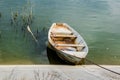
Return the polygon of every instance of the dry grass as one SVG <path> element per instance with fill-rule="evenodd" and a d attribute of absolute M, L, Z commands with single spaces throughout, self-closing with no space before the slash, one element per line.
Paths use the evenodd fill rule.
<path fill-rule="evenodd" d="M 18 70 L 12 69 L 14 70 L 10 70 L 12 71 L 8 74 L 10 75 L 5 76 L 2 80 L 72 80 L 65 75 L 63 75 L 65 74 L 58 71 L 53 70 L 55 71 L 52 70 L 38 70 L 40 69 L 36 70 L 31 70 L 30 73 L 25 74 L 24 71 L 22 71 L 18 72 L 20 71 Z M 21 72 L 22 72 L 23 75 L 21 75 Z"/>

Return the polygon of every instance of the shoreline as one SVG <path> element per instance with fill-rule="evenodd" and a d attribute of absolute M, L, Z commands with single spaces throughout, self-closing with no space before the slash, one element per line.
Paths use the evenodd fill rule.
<path fill-rule="evenodd" d="M 23 80 L 24 77 L 24 80 L 89 80 L 87 79 L 92 80 L 118 80 L 120 79 L 120 75 L 115 74 L 109 71 L 103 69 L 97 66 L 93 65 L 78 65 L 74 66 L 66 65 L 0 65 L 0 80 Z M 120 65 L 100 65 L 102 66 L 109 69 L 117 72 L 120 73 Z"/>
<path fill-rule="evenodd" d="M 51 67 L 64 67 L 62 66 L 69 67 L 75 67 L 73 68 L 78 67 L 84 67 L 82 66 L 89 67 L 98 67 L 95 65 L 90 65 L 92 64 L 88 65 L 90 64 L 86 65 L 88 64 L 82 65 L 68 65 L 70 64 L 66 65 L 56 65 L 52 64 L 54 65 L 50 64 L 51 65 L 47 64 L 39 64 L 41 65 L 33 64 L 22 64 L 24 65 L 18 64 L 12 64 L 14 65 L 10 64 L 3 64 L 1 65 L 0 66 L 1 67 L 16 67 L 14 66 L 23 67 L 48 67 L 46 66 Z M 120 65 L 100 65 L 102 66 L 106 67 L 104 66 L 109 67 L 120 67 Z"/>

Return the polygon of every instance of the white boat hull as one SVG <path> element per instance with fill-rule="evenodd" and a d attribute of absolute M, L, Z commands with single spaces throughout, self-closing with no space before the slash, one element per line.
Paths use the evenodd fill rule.
<path fill-rule="evenodd" d="M 80 58 L 73 56 L 67 54 L 62 52 L 57 52 L 57 55 L 62 59 L 75 64 L 80 64 L 82 59 L 84 58 Z"/>
<path fill-rule="evenodd" d="M 50 49 L 54 50 L 61 59 L 67 62 L 68 62 L 78 65 L 76 64 L 81 64 L 81 61 L 85 58 L 74 57 L 76 56 L 69 55 L 63 52 L 56 50 L 48 41 L 47 45 Z"/>

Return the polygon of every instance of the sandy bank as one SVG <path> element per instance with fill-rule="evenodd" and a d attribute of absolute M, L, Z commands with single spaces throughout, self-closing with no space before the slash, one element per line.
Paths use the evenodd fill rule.
<path fill-rule="evenodd" d="M 1 65 L 0 68 L 0 80 L 120 80 L 120 75 L 115 74 L 111 72 L 105 70 L 101 68 L 94 65 L 83 65 L 77 66 L 61 65 Z M 120 73 L 120 65 L 101 65 L 104 66 L 106 68 L 110 69 L 119 73 Z"/>

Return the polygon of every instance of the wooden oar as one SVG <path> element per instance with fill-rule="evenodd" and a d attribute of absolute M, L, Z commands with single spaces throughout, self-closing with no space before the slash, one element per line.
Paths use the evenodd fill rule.
<path fill-rule="evenodd" d="M 30 32 L 36 43 L 38 43 L 38 41 L 32 32 L 28 24 L 27 29 L 29 32 Z"/>

